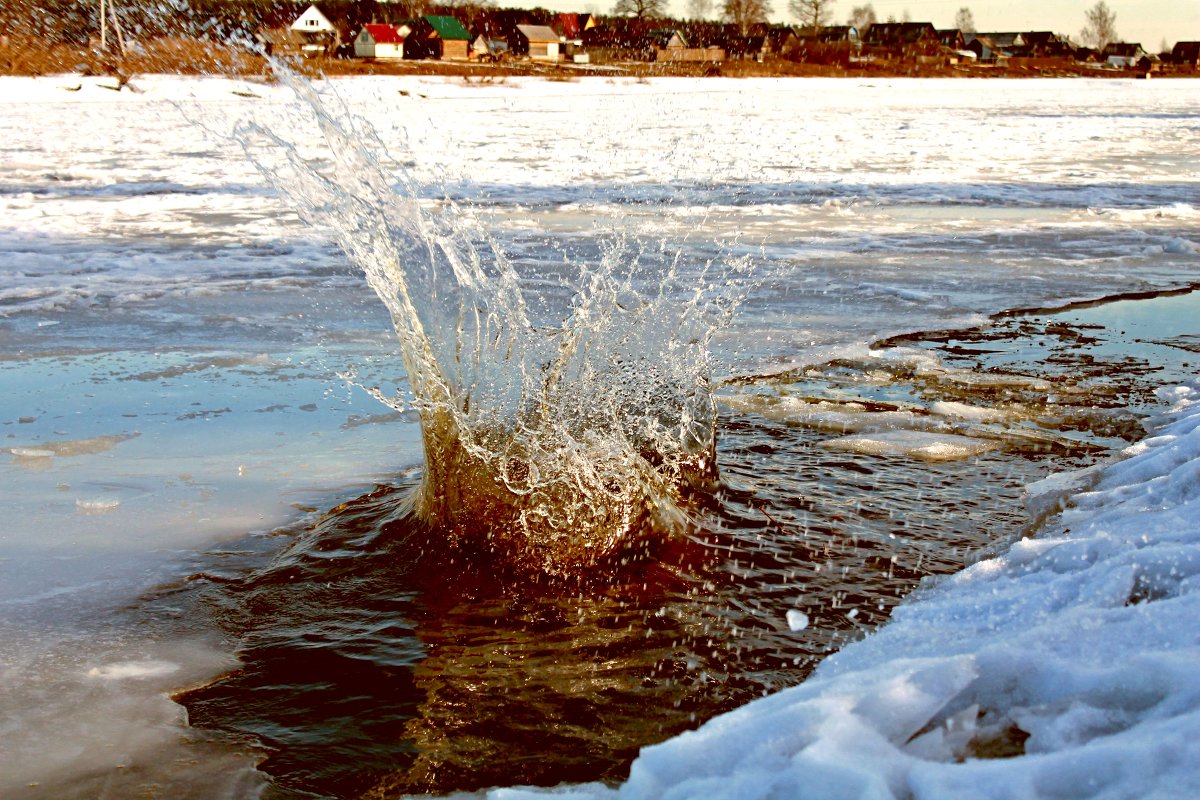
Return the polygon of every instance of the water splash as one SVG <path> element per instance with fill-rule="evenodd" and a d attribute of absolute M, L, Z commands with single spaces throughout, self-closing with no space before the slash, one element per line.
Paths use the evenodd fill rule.
<path fill-rule="evenodd" d="M 711 391 L 710 338 L 728 321 L 750 285 L 749 260 L 717 257 L 699 265 L 685 265 L 657 244 L 613 236 L 596 264 L 581 265 L 571 308 L 560 325 L 534 324 L 519 274 L 500 246 L 471 214 L 443 194 L 437 201 L 389 153 L 373 130 L 337 101 L 328 102 L 310 83 L 282 74 L 315 123 L 327 150 L 321 159 L 304 158 L 296 144 L 257 124 L 245 123 L 235 132 L 252 161 L 308 222 L 328 228 L 390 312 L 408 378 L 409 394 L 376 397 L 396 409 L 415 408 L 420 415 L 425 457 L 424 478 L 409 500 L 413 514 L 446 534 L 454 544 L 498 552 L 516 564 L 554 574 L 570 574 L 636 544 L 639 534 L 676 530 L 685 524 L 684 493 L 715 481 L 716 410 Z"/>

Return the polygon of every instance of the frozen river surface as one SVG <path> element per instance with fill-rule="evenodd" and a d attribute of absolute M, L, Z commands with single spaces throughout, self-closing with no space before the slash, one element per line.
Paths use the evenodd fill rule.
<path fill-rule="evenodd" d="M 263 181 L 230 131 L 246 119 L 294 137 L 314 160 L 327 157 L 304 112 L 283 87 L 213 79 L 139 78 L 134 92 L 109 90 L 102 79 L 0 79 L 0 483 L 7 518 L 0 530 L 0 795 L 92 796 L 99 787 L 182 786 L 200 797 L 257 793 L 262 752 L 192 727 L 165 693 L 204 683 L 235 666 L 229 635 L 165 591 L 195 572 L 197 559 L 254 534 L 270 539 L 421 464 L 416 420 L 377 403 L 368 388 L 390 394 L 405 385 L 387 314 L 325 230 L 305 225 Z M 767 451 L 819 447 L 868 460 L 882 453 L 924 464 L 922 452 L 988 453 L 959 427 L 913 423 L 914 406 L 889 406 L 891 437 L 835 443 L 821 432 L 860 433 L 844 403 L 863 400 L 861 386 L 822 405 L 793 397 L 832 362 L 854 365 L 855 375 L 946 370 L 938 356 L 901 347 L 872 352 L 871 343 L 903 334 L 983 325 L 995 312 L 1191 286 L 1200 282 L 1200 104 L 1195 81 L 777 81 L 584 79 L 569 83 L 359 77 L 321 87 L 366 121 L 432 205 L 454 200 L 480 219 L 521 271 L 535 316 L 561 317 L 579 264 L 597 261 L 614 238 L 639 243 L 651 267 L 678 254 L 684 272 L 719 254 L 747 254 L 756 265 L 757 288 L 714 344 L 719 373 L 740 379 L 722 392 L 732 427 L 724 466 L 739 491 L 764 495 L 773 515 L 822 475 L 794 475 Z M 913 739 L 945 722 L 1003 740 L 1009 723 L 1037 726 L 1035 745 L 1065 747 L 1139 718 L 1144 708 L 1097 708 L 1092 694 L 1042 691 L 1023 718 L 961 716 L 991 696 L 962 694 L 984 667 L 959 661 L 889 668 L 887 658 L 850 647 L 846 663 L 954 688 L 955 696 L 912 701 Z M 749 687 L 723 689 L 722 703 L 786 683 L 785 665 L 811 660 L 855 632 L 853 608 L 838 606 L 824 629 L 802 590 L 763 592 L 747 611 L 727 584 L 688 637 L 725 613 L 764 617 L 759 660 L 746 659 Z M 704 749 L 654 750 L 633 796 L 661 797 Z M 899 792 L 913 760 L 961 756 L 948 734 L 919 753 L 877 750 L 884 791 Z M 767 448 L 737 431 L 761 419 L 812 435 Z M 962 510 L 988 501 L 956 487 L 960 507 L 942 500 L 931 526 L 970 529 Z M 985 469 L 1019 484 L 1042 477 L 1051 464 L 1020 468 L 982 456 Z M 955 776 L 929 772 L 914 785 L 940 797 L 961 796 Z M 991 424 L 978 409 L 945 403 L 919 412 Z M 1164 697 L 1183 703 L 1168 659 L 1152 663 Z M 842 744 L 862 729 L 828 727 L 830 762 L 844 767 Z M 1010 796 L 1102 796 L 1049 783 Z M 885 690 L 861 681 L 834 695 L 851 704 Z M 888 606 L 925 570 L 916 564 L 888 593 Z M 1175 472 L 1179 504 L 1195 495 L 1195 477 Z M 819 643 L 790 651 L 788 636 L 823 631 Z M 818 729 L 827 712 L 801 701 L 798 714 Z M 1187 644 L 1164 632 L 1161 642 L 1196 656 L 1194 622 Z M 1168 346 L 1194 354 L 1194 325 Z M 1185 436 L 1172 470 L 1197 458 Z M 1000 546 L 983 532 L 952 547 Z M 830 766 L 829 791 L 855 783 Z M 1154 412 L 1188 401 L 1187 393 L 1164 396 Z M 712 797 L 711 784 L 696 783 L 681 796 Z M 1071 651 L 1052 667 L 1069 684 Z M 711 780 L 737 787 L 737 769 Z M 888 722 L 863 717 L 862 726 L 881 732 Z M 340 777 L 313 778 L 331 794 Z M 303 789 L 303 767 L 283 783 Z"/>

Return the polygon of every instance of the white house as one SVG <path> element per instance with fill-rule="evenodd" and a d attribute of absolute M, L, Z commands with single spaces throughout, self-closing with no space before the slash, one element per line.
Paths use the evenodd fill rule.
<path fill-rule="evenodd" d="M 353 42 L 356 57 L 382 59 L 403 59 L 405 36 L 396 28 L 390 25 L 370 23 L 365 25 Z"/>
<path fill-rule="evenodd" d="M 301 35 L 305 41 L 301 48 L 305 55 L 319 55 L 329 52 L 337 46 L 338 35 L 336 29 L 327 17 L 315 5 L 311 5 L 291 24 L 291 30 Z"/>

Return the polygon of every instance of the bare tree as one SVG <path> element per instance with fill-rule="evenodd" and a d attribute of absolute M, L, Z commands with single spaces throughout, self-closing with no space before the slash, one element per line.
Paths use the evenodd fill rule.
<path fill-rule="evenodd" d="M 1116 15 L 1109 8 L 1104 0 L 1098 0 L 1095 6 L 1084 13 L 1087 23 L 1080 33 L 1082 40 L 1097 50 L 1102 50 L 1110 43 L 1119 39 L 1115 27 Z"/>
<path fill-rule="evenodd" d="M 772 11 L 769 0 L 723 0 L 722 9 L 722 16 L 727 22 L 737 25 L 742 35 L 746 35 L 751 25 L 767 21 L 768 16 Z"/>
<path fill-rule="evenodd" d="M 688 0 L 687 5 L 688 14 L 690 19 L 697 20 L 708 19 L 713 9 L 713 4 L 712 0 Z"/>
<path fill-rule="evenodd" d="M 454 10 L 457 17 L 464 22 L 467 30 L 474 30 L 478 20 L 486 16 L 488 12 L 496 7 L 496 0 L 442 0 L 443 5 Z"/>
<path fill-rule="evenodd" d="M 829 24 L 832 18 L 832 10 L 835 0 L 789 0 L 788 7 L 793 16 L 805 27 L 817 30 Z"/>
<path fill-rule="evenodd" d="M 977 31 L 971 10 L 965 6 L 959 9 L 955 18 L 955 27 L 964 34 L 975 34 Z"/>
<path fill-rule="evenodd" d="M 659 18 L 663 16 L 666 8 L 666 0 L 617 0 L 613 10 L 613 15 L 631 17 L 639 19 L 650 18 Z"/>
<path fill-rule="evenodd" d="M 853 7 L 848 20 L 848 24 L 856 28 L 861 36 L 871 25 L 877 22 L 876 13 L 872 4 L 868 4 Z"/>

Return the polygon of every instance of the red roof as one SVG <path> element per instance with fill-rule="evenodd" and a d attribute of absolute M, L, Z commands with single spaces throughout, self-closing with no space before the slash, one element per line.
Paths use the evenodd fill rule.
<path fill-rule="evenodd" d="M 557 18 L 560 35 L 572 39 L 580 37 L 580 27 L 578 15 L 573 13 L 560 13 Z"/>
<path fill-rule="evenodd" d="M 382 24 L 366 24 L 364 27 L 377 44 L 402 44 L 404 41 L 404 37 L 400 35 L 397 29 L 390 25 Z"/>

